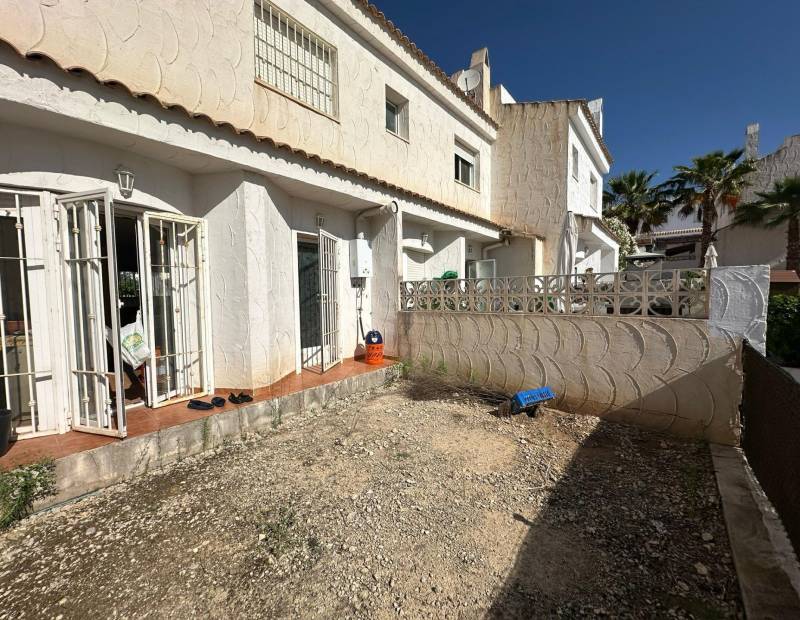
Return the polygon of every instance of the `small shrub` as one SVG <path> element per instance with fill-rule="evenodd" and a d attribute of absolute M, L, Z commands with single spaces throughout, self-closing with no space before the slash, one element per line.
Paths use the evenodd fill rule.
<path fill-rule="evenodd" d="M 0 529 L 6 528 L 15 522 L 25 517 L 31 512 L 35 501 L 55 494 L 56 486 L 54 462 L 50 458 L 39 462 L 8 471 L 0 471 Z"/>
<path fill-rule="evenodd" d="M 274 513 L 264 515 L 264 519 L 259 529 L 260 541 L 274 557 L 279 557 L 288 549 L 296 545 L 298 541 L 296 540 L 297 536 L 293 529 L 296 523 L 296 515 L 293 509 L 282 507 Z"/>
<path fill-rule="evenodd" d="M 769 298 L 767 332 L 767 352 L 769 356 L 774 358 L 782 364 L 790 366 L 800 366 L 800 296 L 782 295 L 774 295 Z"/>

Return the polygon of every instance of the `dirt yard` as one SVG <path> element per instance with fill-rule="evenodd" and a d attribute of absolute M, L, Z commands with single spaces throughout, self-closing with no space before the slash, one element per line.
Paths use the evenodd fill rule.
<path fill-rule="evenodd" d="M 0 618 L 186 617 L 242 618 L 313 617 L 506 618 L 603 616 L 724 618 L 742 616 L 741 604 L 707 447 L 674 441 L 640 430 L 549 410 L 536 417 L 496 418 L 490 406 L 446 392 L 441 400 L 415 400 L 413 385 L 401 382 L 373 393 L 340 401 L 322 411 L 294 416 L 267 434 L 116 487 L 57 510 L 35 516 L 0 535 Z"/>

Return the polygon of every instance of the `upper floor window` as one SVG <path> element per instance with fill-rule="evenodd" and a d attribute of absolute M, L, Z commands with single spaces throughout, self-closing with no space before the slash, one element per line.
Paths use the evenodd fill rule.
<path fill-rule="evenodd" d="M 455 180 L 473 188 L 477 188 L 477 177 L 476 173 L 477 169 L 478 157 L 478 153 L 460 142 L 456 141 L 455 146 Z"/>
<path fill-rule="evenodd" d="M 266 0 L 255 0 L 255 70 L 257 79 L 304 104 L 332 117 L 338 117 L 337 52 L 335 48 L 291 18 Z"/>
<path fill-rule="evenodd" d="M 579 153 L 577 147 L 573 145 L 572 148 L 572 174 L 573 178 L 578 179 L 579 171 Z"/>
<path fill-rule="evenodd" d="M 597 210 L 598 200 L 598 182 L 596 177 L 594 174 L 590 174 L 590 197 L 589 195 L 590 206 L 592 209 Z"/>
<path fill-rule="evenodd" d="M 406 140 L 409 138 L 408 121 L 408 100 L 392 89 L 387 86 L 385 108 L 386 116 L 385 118 L 386 130 Z"/>

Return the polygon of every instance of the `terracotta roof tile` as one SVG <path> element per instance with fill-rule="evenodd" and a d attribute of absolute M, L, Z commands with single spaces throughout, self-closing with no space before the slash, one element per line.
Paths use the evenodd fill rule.
<path fill-rule="evenodd" d="M 800 283 L 800 277 L 796 271 L 792 270 L 778 270 L 770 269 L 770 283 Z"/>
<path fill-rule="evenodd" d="M 148 100 L 165 109 L 180 111 L 190 118 L 205 120 L 216 127 L 224 127 L 239 135 L 248 135 L 259 142 L 265 142 L 275 149 L 285 151 L 290 153 L 357 177 L 362 180 L 375 184 L 413 199 L 427 203 L 446 211 L 496 229 L 501 229 L 500 225 L 490 220 L 446 204 L 424 195 L 402 187 L 358 170 L 284 143 L 278 142 L 268 136 L 260 136 L 248 129 L 238 128 L 227 122 L 219 122 L 205 114 L 191 112 L 181 105 L 163 101 L 151 93 L 134 92 L 121 82 L 114 80 L 102 80 L 91 71 L 78 67 L 65 67 L 49 56 L 39 53 L 25 54 L 0 36 L 0 43 L 5 43 L 23 58 L 39 61 L 46 60 L 67 73 L 74 75 L 87 74 L 103 86 L 122 88 L 135 98 Z"/>
<path fill-rule="evenodd" d="M 372 18 L 398 42 L 414 56 L 445 86 L 465 103 L 484 120 L 496 129 L 499 128 L 499 124 L 470 98 L 465 95 L 442 69 L 400 30 L 373 4 L 366 0 L 352 0 L 354 4 L 363 10 L 366 14 Z"/>

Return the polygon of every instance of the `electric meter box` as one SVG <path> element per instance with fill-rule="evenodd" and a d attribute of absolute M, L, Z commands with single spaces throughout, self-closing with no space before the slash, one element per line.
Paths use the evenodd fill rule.
<path fill-rule="evenodd" d="M 372 251 L 367 240 L 362 238 L 349 240 L 350 270 L 350 278 L 360 278 L 371 277 L 373 274 L 372 255 Z"/>

